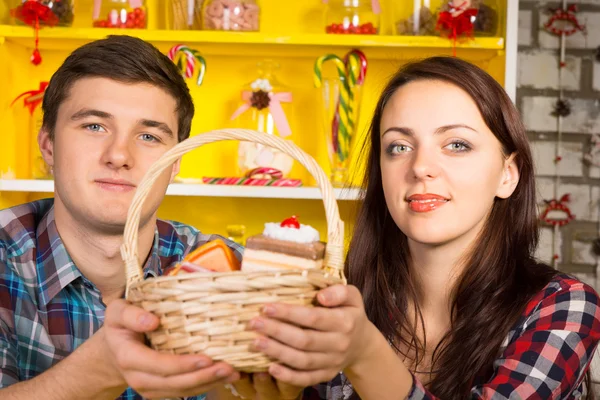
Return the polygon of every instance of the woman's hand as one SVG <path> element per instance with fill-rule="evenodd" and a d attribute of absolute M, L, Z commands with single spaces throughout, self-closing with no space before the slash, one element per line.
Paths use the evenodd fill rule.
<path fill-rule="evenodd" d="M 218 397 L 219 400 L 227 399 L 236 400 L 242 399 L 257 400 L 297 400 L 301 395 L 303 388 L 291 385 L 275 380 L 267 373 L 257 373 L 249 375 L 243 375 L 241 379 L 232 384 L 239 397 L 227 392 L 229 390 L 225 387 L 219 391 L 226 394 Z"/>
<path fill-rule="evenodd" d="M 280 304 L 268 304 L 263 309 L 263 315 L 250 321 L 249 327 L 261 335 L 253 344 L 254 350 L 259 351 L 278 361 L 269 368 L 269 373 L 280 381 L 296 386 L 305 387 L 331 380 L 336 374 L 361 362 L 369 353 L 369 346 L 374 336 L 380 334 L 368 319 L 365 313 L 362 297 L 357 288 L 353 286 L 336 285 L 318 292 L 317 299 L 323 307 L 309 307 Z"/>

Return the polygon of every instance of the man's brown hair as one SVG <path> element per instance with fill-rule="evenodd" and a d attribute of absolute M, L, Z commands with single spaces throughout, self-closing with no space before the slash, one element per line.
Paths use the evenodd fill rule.
<path fill-rule="evenodd" d="M 58 110 L 63 101 L 68 97 L 70 88 L 79 79 L 91 77 L 97 77 L 106 78 L 125 83 L 146 83 L 161 88 L 172 96 L 177 101 L 178 125 L 178 140 L 181 141 L 189 137 L 194 110 L 193 101 L 185 81 L 177 67 L 170 59 L 151 44 L 140 39 L 124 35 L 111 35 L 105 39 L 99 40 L 83 45 L 72 52 L 53 75 L 45 92 L 43 102 L 43 127 L 48 130 L 51 139 L 54 139 Z"/>

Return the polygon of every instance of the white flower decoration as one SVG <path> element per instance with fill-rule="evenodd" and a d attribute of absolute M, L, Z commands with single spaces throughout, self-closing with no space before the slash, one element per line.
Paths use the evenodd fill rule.
<path fill-rule="evenodd" d="M 252 90 L 255 91 L 261 90 L 265 92 L 271 92 L 273 89 L 268 79 L 256 79 L 251 85 Z"/>

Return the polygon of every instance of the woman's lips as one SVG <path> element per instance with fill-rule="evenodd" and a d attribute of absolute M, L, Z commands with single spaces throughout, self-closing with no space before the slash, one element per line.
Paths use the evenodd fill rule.
<path fill-rule="evenodd" d="M 407 200 L 409 204 L 409 208 L 413 211 L 419 213 L 430 212 L 440 208 L 441 207 L 446 204 L 450 200 L 443 196 L 432 194 L 416 194 L 408 197 Z"/>

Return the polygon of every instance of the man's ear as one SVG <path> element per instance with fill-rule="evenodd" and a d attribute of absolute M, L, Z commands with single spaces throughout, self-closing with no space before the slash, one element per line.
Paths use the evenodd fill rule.
<path fill-rule="evenodd" d="M 503 175 L 498 188 L 496 195 L 497 197 L 505 199 L 511 196 L 515 189 L 518 184 L 520 177 L 520 172 L 517 165 L 516 160 L 517 153 L 513 153 L 505 160 L 503 168 Z"/>
<path fill-rule="evenodd" d="M 46 163 L 52 168 L 54 164 L 53 139 L 50 137 L 50 133 L 46 128 L 42 127 L 38 133 L 38 139 L 37 137 L 39 147 L 43 158 Z"/>
<path fill-rule="evenodd" d="M 170 182 L 171 183 L 173 183 L 176 176 L 180 171 L 181 159 L 182 158 L 178 158 L 176 162 L 173 164 L 171 173 Z"/>

